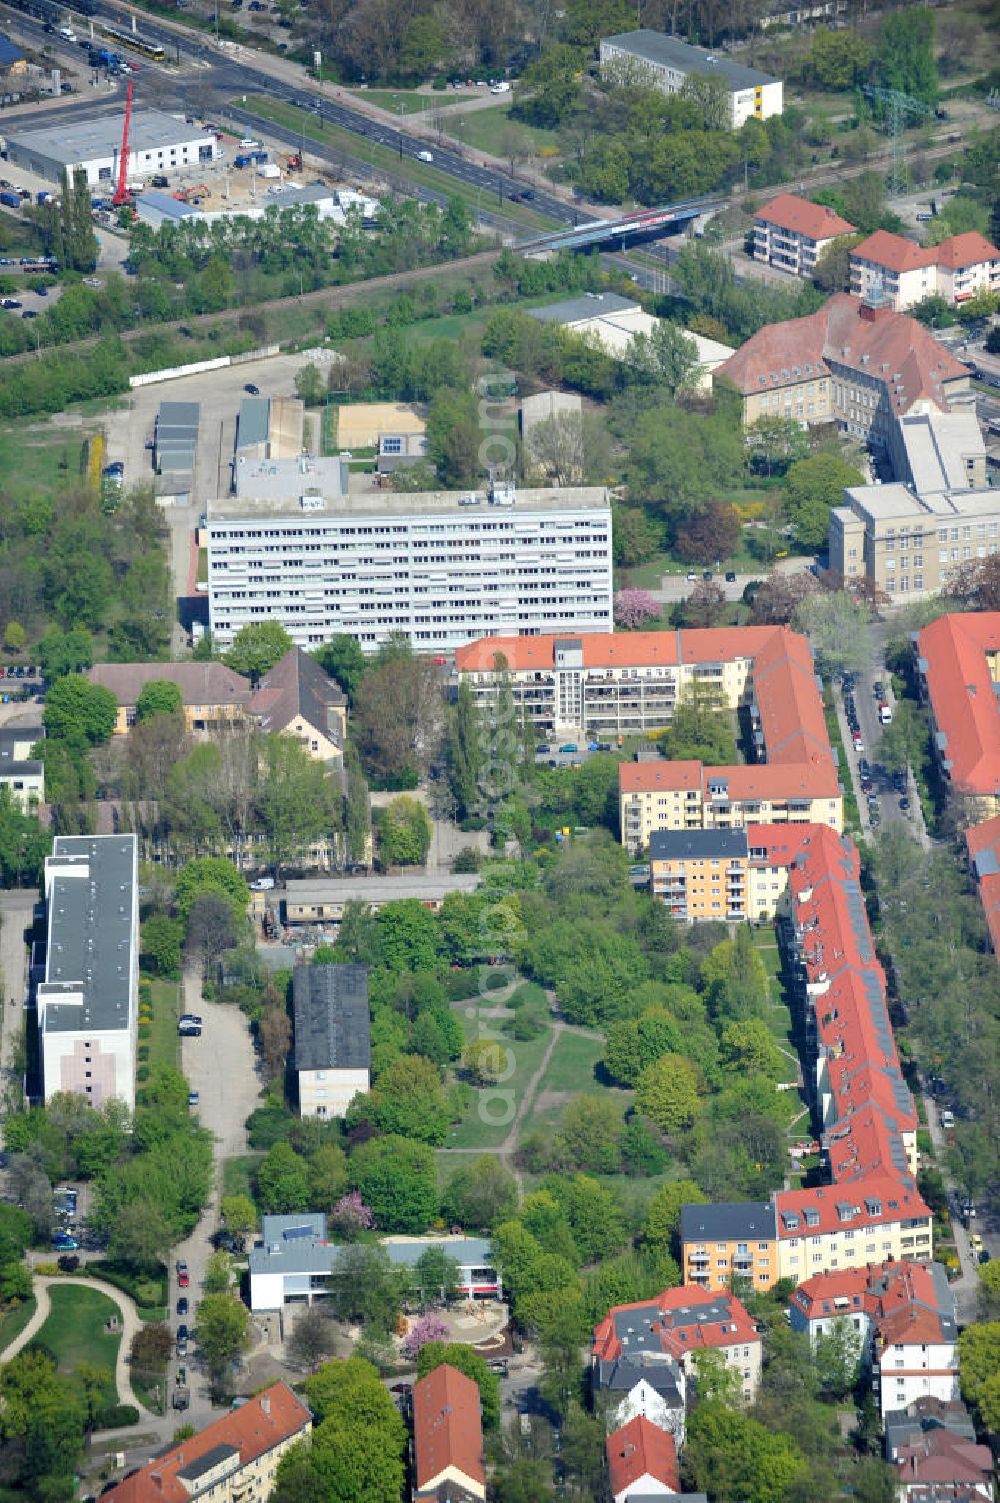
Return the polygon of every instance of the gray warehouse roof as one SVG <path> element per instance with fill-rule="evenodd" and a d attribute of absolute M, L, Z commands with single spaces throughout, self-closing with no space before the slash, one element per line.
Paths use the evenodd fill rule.
<path fill-rule="evenodd" d="M 308 964 L 295 967 L 293 980 L 295 1066 L 297 1070 L 367 1069 L 370 1062 L 370 1022 L 366 966 L 350 964 L 324 965 Z"/>
<path fill-rule="evenodd" d="M 776 82 L 772 76 L 734 61 L 725 55 L 688 44 L 674 37 L 647 28 L 602 39 L 601 46 L 612 45 L 643 61 L 667 67 L 688 74 L 695 73 L 721 76 L 735 89 L 746 89 Z"/>
<path fill-rule="evenodd" d="M 125 116 L 118 112 L 85 118 L 67 115 L 56 125 L 16 132 L 10 138 L 19 149 L 71 165 L 102 157 L 117 157 L 120 150 Z M 153 109 L 146 109 L 133 113 L 130 121 L 129 144 L 132 153 L 168 148 L 183 143 L 196 143 L 214 147 L 214 136 L 191 126 L 169 114 Z"/>
<path fill-rule="evenodd" d="M 50 879 L 48 905 L 48 939 L 45 980 L 39 987 L 39 1000 L 45 1003 L 44 1023 L 45 1031 L 118 1030 L 130 1027 L 133 918 L 137 894 L 135 886 L 136 837 L 132 834 L 111 836 L 56 836 L 50 862 L 56 873 Z M 82 997 L 82 1006 L 76 1001 L 60 1003 L 61 992 L 72 998 Z"/>
<path fill-rule="evenodd" d="M 568 324 L 598 317 L 604 315 L 638 310 L 641 306 L 637 302 L 613 293 L 588 294 L 556 303 L 529 309 L 529 316 L 541 322 Z"/>

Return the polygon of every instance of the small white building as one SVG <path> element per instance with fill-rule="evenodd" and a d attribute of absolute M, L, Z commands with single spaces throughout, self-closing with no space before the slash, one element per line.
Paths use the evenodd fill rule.
<path fill-rule="evenodd" d="M 640 1378 L 610 1413 L 611 1428 L 618 1429 L 640 1416 L 673 1436 L 679 1449 L 683 1447 L 685 1436 L 685 1391 L 686 1385 L 682 1368 L 677 1367 L 680 1383 L 681 1405 L 677 1407 L 669 1402 L 646 1377 Z"/>
<path fill-rule="evenodd" d="M 44 740 L 45 732 L 41 722 L 33 725 L 8 725 L 0 728 L 0 785 L 9 789 L 13 804 L 24 812 L 29 812 L 45 800 L 44 761 L 32 755 L 34 746 Z"/>
<path fill-rule="evenodd" d="M 600 46 L 600 62 L 602 79 L 643 84 L 669 94 L 678 93 L 690 76 L 722 79 L 725 87 L 730 127 L 736 130 L 749 119 L 766 119 L 783 112 L 783 85 L 781 81 L 731 58 L 726 54 L 690 45 L 674 37 L 647 28 L 602 39 Z"/>
<path fill-rule="evenodd" d="M 902 1261 L 817 1275 L 797 1287 L 789 1304 L 792 1328 L 807 1333 L 814 1344 L 820 1335 L 829 1335 L 844 1322 L 860 1340 L 860 1357 L 863 1367 L 870 1371 L 883 1418 L 890 1411 L 905 1410 L 920 1399 L 931 1398 L 947 1404 L 959 1397 L 957 1344 L 958 1328 L 955 1299 L 942 1264 Z"/>
<path fill-rule="evenodd" d="M 370 1021 L 366 967 L 352 964 L 308 964 L 296 966 L 293 977 L 294 1065 L 297 1079 L 300 1117 L 343 1117 L 355 1095 L 366 1093 L 370 1087 Z"/>
<path fill-rule="evenodd" d="M 47 1102 L 56 1092 L 73 1092 L 96 1108 L 116 1098 L 134 1106 L 137 1018 L 139 929 L 136 838 L 135 834 L 97 836 L 56 836 L 43 873 L 48 926 L 43 979 L 38 981 L 35 993 L 44 1097 Z"/>

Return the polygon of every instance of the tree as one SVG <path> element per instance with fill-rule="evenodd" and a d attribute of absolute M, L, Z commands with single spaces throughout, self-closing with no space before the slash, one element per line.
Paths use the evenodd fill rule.
<path fill-rule="evenodd" d="M 305 1381 L 307 1399 L 318 1421 L 307 1451 L 308 1471 L 295 1447 L 279 1463 L 274 1499 L 279 1503 L 370 1503 L 397 1503 L 403 1487 L 406 1428 L 375 1368 L 363 1359 L 355 1356 L 344 1361 L 327 1363 Z"/>
<path fill-rule="evenodd" d="M 617 567 L 630 568 L 650 561 L 663 546 L 663 531 L 661 522 L 642 508 L 617 506 L 612 507 L 612 527 L 613 561 Z"/>
<path fill-rule="evenodd" d="M 476 702 L 469 683 L 463 678 L 459 686 L 455 707 L 449 721 L 447 754 L 450 786 L 458 807 L 458 816 L 464 818 L 477 808 L 480 798 L 480 781 L 484 764 L 483 731 Z"/>
<path fill-rule="evenodd" d="M 618 591 L 614 598 L 614 619 L 616 626 L 626 630 L 635 630 L 650 626 L 657 621 L 662 613 L 662 605 L 647 589 L 627 588 Z"/>
<path fill-rule="evenodd" d="M 657 1190 L 649 1202 L 643 1227 L 643 1238 L 646 1243 L 657 1248 L 668 1249 L 675 1245 L 680 1222 L 680 1211 L 685 1204 L 707 1204 L 707 1198 L 697 1184 L 689 1178 L 670 1181 Z"/>
<path fill-rule="evenodd" d="M 977 1409 L 983 1428 L 994 1432 L 1000 1429 L 1000 1321 L 967 1326 L 958 1336 L 958 1353 L 962 1396 Z"/>
<path fill-rule="evenodd" d="M 218 1250 L 211 1255 L 206 1266 L 204 1285 L 206 1292 L 210 1294 L 228 1293 L 232 1284 L 233 1266 L 233 1260 L 229 1253 L 223 1250 Z"/>
<path fill-rule="evenodd" d="M 713 580 L 699 579 L 682 605 L 683 624 L 695 628 L 708 628 L 718 625 L 726 607 L 726 595 L 723 587 Z"/>
<path fill-rule="evenodd" d="M 153 913 L 143 923 L 141 929 L 141 954 L 144 965 L 162 977 L 175 978 L 180 975 L 183 927 L 179 922 L 159 913 Z"/>
<path fill-rule="evenodd" d="M 1000 554 L 990 554 L 986 558 L 966 561 L 952 569 L 947 580 L 947 592 L 955 596 L 970 608 L 985 611 L 1000 610 Z"/>
<path fill-rule="evenodd" d="M 363 1144 L 354 1150 L 349 1161 L 349 1172 L 352 1181 L 373 1213 L 380 1228 L 388 1232 L 418 1233 L 424 1231 L 436 1215 L 438 1206 L 437 1182 L 432 1148 L 424 1144 L 411 1142 L 391 1134 Z"/>
<path fill-rule="evenodd" d="M 337 635 L 315 651 L 315 658 L 326 673 L 338 683 L 350 702 L 354 702 L 357 690 L 369 666 L 369 662 L 356 639 L 347 635 Z"/>
<path fill-rule="evenodd" d="M 249 890 L 246 880 L 231 861 L 223 857 L 198 857 L 186 863 L 177 879 L 175 897 L 177 909 L 182 919 L 186 920 L 197 897 L 208 892 L 220 893 L 227 897 L 238 920 L 245 918 L 249 897 Z"/>
<path fill-rule="evenodd" d="M 287 1343 L 288 1353 L 293 1362 L 306 1368 L 307 1372 L 315 1372 L 319 1365 L 332 1354 L 334 1346 L 334 1332 L 330 1320 L 317 1304 L 299 1310 L 292 1332 Z"/>
<path fill-rule="evenodd" d="M 559 411 L 529 426 L 524 439 L 525 469 L 539 472 L 561 486 L 584 484 L 591 477 L 597 479 L 607 477 L 610 454 L 607 432 L 603 424 L 594 414 L 577 411 Z"/>
<path fill-rule="evenodd" d="M 223 1293 L 206 1294 L 198 1307 L 196 1325 L 196 1338 L 199 1349 L 207 1364 L 215 1387 L 220 1387 L 222 1378 L 231 1364 L 249 1347 L 251 1334 L 249 1311 L 237 1295 Z"/>
<path fill-rule="evenodd" d="M 186 927 L 186 944 L 188 953 L 199 961 L 204 978 L 208 979 L 223 953 L 233 948 L 236 942 L 236 923 L 231 902 L 219 892 L 205 891 L 195 897 L 188 912 Z"/>
<path fill-rule="evenodd" d="M 721 1034 L 722 1061 L 737 1075 L 774 1081 L 782 1077 L 786 1062 L 764 1021 L 758 1017 L 730 1023 Z"/>
<path fill-rule="evenodd" d="M 380 1131 L 439 1146 L 445 1141 L 451 1111 L 437 1067 L 419 1054 L 403 1054 L 379 1074 L 376 1086 L 367 1097 L 357 1096 L 348 1110 L 348 1126 L 352 1128 L 355 1119 L 373 1121 Z"/>
<path fill-rule="evenodd" d="M 260 759 L 256 807 L 257 820 L 265 838 L 269 861 L 275 872 L 305 857 L 312 843 L 329 833 L 334 823 L 334 804 L 332 784 L 323 766 L 310 756 L 305 746 L 292 736 L 275 734 L 262 737 L 258 744 Z"/>
<path fill-rule="evenodd" d="M 111 1225 L 108 1246 L 110 1258 L 138 1269 L 149 1270 L 157 1267 L 171 1244 L 171 1229 L 164 1212 L 150 1199 L 134 1199 L 121 1205 Z"/>
<path fill-rule="evenodd" d="M 980 1318 L 987 1322 L 994 1320 L 1000 1313 L 1000 1261 L 992 1261 L 979 1268 L 979 1296 Z"/>
<path fill-rule="evenodd" d="M 384 1247 L 370 1244 L 347 1244 L 338 1252 L 335 1275 L 330 1287 L 331 1306 L 338 1319 L 363 1323 L 382 1333 L 387 1333 L 395 1327 L 409 1282 L 409 1272 L 392 1264 Z"/>
<path fill-rule="evenodd" d="M 745 429 L 744 439 L 749 461 L 754 471 L 768 476 L 783 475 L 792 464 L 808 455 L 809 441 L 807 433 L 795 419 L 771 415 L 759 417 Z"/>
<path fill-rule="evenodd" d="M 52 832 L 42 829 L 36 814 L 22 812 L 8 784 L 0 788 L 0 880 L 4 886 L 38 885 L 42 873 L 44 860 L 51 850 Z"/>
<path fill-rule="evenodd" d="M 650 335 L 636 334 L 628 351 L 627 369 L 634 379 L 665 388 L 672 398 L 680 391 L 692 388 L 701 366 L 696 341 L 678 325 L 661 318 Z"/>
<path fill-rule="evenodd" d="M 82 749 L 88 744 L 97 744 L 108 740 L 115 728 L 118 712 L 117 700 L 111 691 L 100 685 L 93 685 L 80 674 L 68 674 L 61 678 L 48 690 L 43 717 L 47 735 Z"/>
<path fill-rule="evenodd" d="M 813 1346 L 813 1358 L 818 1382 L 822 1392 L 838 1399 L 843 1398 L 857 1386 L 861 1369 L 862 1339 L 847 1317 L 834 1319 L 829 1331 L 816 1336 Z"/>
<path fill-rule="evenodd" d="M 616 1103 L 598 1095 L 580 1095 L 571 1099 L 566 1107 L 557 1140 L 559 1155 L 569 1167 L 595 1173 L 613 1174 L 619 1171 L 624 1123 L 621 1110 Z"/>
<path fill-rule="evenodd" d="M 928 6 L 911 6 L 887 15 L 881 24 L 875 58 L 876 68 L 880 83 L 885 87 L 911 96 L 931 106 L 936 105 L 939 92 L 937 69 L 934 54 L 935 15 Z"/>
<path fill-rule="evenodd" d="M 413 1294 L 423 1309 L 430 1304 L 447 1303 L 457 1295 L 459 1288 L 459 1266 L 447 1253 L 444 1247 L 430 1244 L 421 1254 L 414 1265 L 411 1287 Z"/>
<path fill-rule="evenodd" d="M 471 1231 L 487 1232 L 514 1213 L 517 1205 L 517 1184 L 514 1178 L 492 1154 L 483 1156 L 456 1170 L 447 1182 L 442 1195 L 442 1211 L 447 1221 L 459 1224 Z"/>
<path fill-rule="evenodd" d="M 174 1348 L 174 1339 L 168 1325 L 158 1322 L 142 1324 L 131 1339 L 130 1361 L 133 1377 L 139 1378 L 147 1387 L 162 1380 Z"/>
<path fill-rule="evenodd" d="M 442 724 L 443 702 L 438 670 L 429 658 L 417 658 L 407 654 L 394 657 L 376 666 L 368 672 L 358 688 L 355 704 L 355 727 L 362 759 L 372 776 L 387 784 L 413 786 L 436 752 Z"/>
<path fill-rule="evenodd" d="M 694 1377 L 697 1396 L 700 1402 L 715 1402 L 731 1409 L 737 1407 L 742 1397 L 742 1379 L 739 1371 L 730 1365 L 723 1352 L 716 1348 L 706 1347 L 693 1352 Z"/>
<path fill-rule="evenodd" d="M 464 1049 L 462 1055 L 463 1066 L 475 1084 L 481 1087 L 494 1085 L 508 1077 L 510 1070 L 510 1058 L 508 1050 L 498 1039 L 482 1038 L 471 1041 Z"/>
<path fill-rule="evenodd" d="M 815 31 L 810 48 L 802 64 L 803 74 L 820 88 L 837 92 L 852 88 L 862 79 L 871 62 L 872 50 L 867 41 L 854 29 L 835 30 L 820 25 Z"/>
<path fill-rule="evenodd" d="M 426 808 L 420 799 L 410 796 L 399 796 L 375 814 L 380 858 L 384 866 L 422 865 L 427 858 L 433 834 L 433 827 Z"/>
<path fill-rule="evenodd" d="M 675 538 L 675 551 L 684 562 L 706 563 L 723 561 L 731 555 L 739 541 L 740 527 L 738 517 L 734 507 L 712 500 L 702 509 L 695 512 L 678 525 Z"/>
<path fill-rule="evenodd" d="M 546 48 L 542 54 L 524 69 L 516 102 L 511 113 L 530 124 L 550 128 L 558 126 L 576 107 L 581 97 L 579 54 L 575 48 L 567 45 L 557 44 Z"/>
<path fill-rule="evenodd" d="M 50 627 L 39 642 L 38 656 L 45 679 L 51 683 L 68 673 L 79 673 L 93 665 L 94 656 L 93 640 L 90 632 L 84 627 L 74 627 L 64 633 L 59 627 Z"/>
<path fill-rule="evenodd" d="M 754 624 L 789 624 L 802 602 L 820 589 L 816 576 L 804 570 L 794 573 L 777 570 L 773 571 L 754 593 L 752 601 L 752 620 Z"/>
<path fill-rule="evenodd" d="M 22 653 L 27 645 L 27 633 L 23 625 L 14 620 L 7 622 L 4 632 L 4 648 L 13 653 Z"/>
<path fill-rule="evenodd" d="M 288 633 L 275 620 L 247 624 L 237 633 L 230 648 L 224 655 L 224 661 L 232 670 L 249 678 L 255 683 L 268 672 L 271 667 L 292 650 L 294 644 Z"/>
<path fill-rule="evenodd" d="M 817 287 L 825 293 L 834 293 L 850 289 L 850 261 L 852 253 L 865 237 L 860 234 L 843 234 L 831 241 L 823 250 L 817 259 L 813 272 L 813 279 Z"/>
<path fill-rule="evenodd" d="M 455 1368 L 477 1383 L 480 1391 L 482 1421 L 484 1430 L 495 1431 L 499 1429 L 501 1412 L 500 1405 L 500 1386 L 498 1377 L 489 1370 L 485 1359 L 463 1343 L 429 1342 L 422 1347 L 417 1358 L 417 1369 L 418 1379 L 426 1376 L 440 1366 L 446 1364 Z"/>
<path fill-rule="evenodd" d="M 829 529 L 829 514 L 831 509 L 842 504 L 844 489 L 864 484 L 864 478 L 859 470 L 835 454 L 819 453 L 798 461 L 791 466 L 785 480 L 786 508 L 800 545 L 807 549 L 819 549 L 825 544 Z"/>
<path fill-rule="evenodd" d="M 715 1400 L 699 1405 L 690 1419 L 687 1438 L 687 1463 L 698 1487 L 714 1497 L 746 1499 L 748 1503 L 784 1503 L 789 1487 L 806 1476 L 806 1462 L 791 1437 L 784 1434 L 772 1434 L 758 1421 Z"/>
<path fill-rule="evenodd" d="M 795 623 L 798 629 L 808 634 L 820 668 L 826 674 L 837 674 L 847 670 L 862 671 L 872 662 L 872 647 L 868 608 L 843 591 L 813 594 L 805 599 L 796 610 Z"/>
<path fill-rule="evenodd" d="M 681 1055 L 667 1054 L 643 1070 L 636 1084 L 636 1106 L 666 1132 L 678 1132 L 690 1126 L 702 1110 L 699 1075 L 695 1066 Z"/>
<path fill-rule="evenodd" d="M 176 683 L 166 679 L 151 679 L 143 686 L 136 703 L 136 720 L 140 723 L 160 714 L 175 715 L 182 711 L 182 698 L 180 689 Z"/>
<path fill-rule="evenodd" d="M 877 748 L 878 759 L 890 773 L 905 772 L 912 766 L 920 767 L 928 738 L 928 729 L 925 712 L 911 701 L 905 699 L 898 702 L 895 708 L 892 722 L 882 729 Z"/>
<path fill-rule="evenodd" d="M 220 1215 L 224 1228 L 237 1243 L 240 1250 L 244 1249 L 248 1240 L 255 1234 L 257 1226 L 257 1213 L 253 1202 L 248 1196 L 241 1194 L 222 1196 L 220 1203 Z"/>
<path fill-rule="evenodd" d="M 421 1348 L 429 1342 L 439 1342 L 444 1340 L 449 1333 L 448 1324 L 438 1315 L 431 1312 L 420 1317 L 410 1328 L 401 1345 L 402 1354 L 409 1360 L 415 1359 Z"/>
<path fill-rule="evenodd" d="M 257 1198 L 264 1211 L 270 1214 L 286 1214 L 306 1211 L 309 1207 L 309 1183 L 306 1163 L 286 1141 L 278 1141 L 268 1152 L 258 1167 L 256 1183 Z"/>

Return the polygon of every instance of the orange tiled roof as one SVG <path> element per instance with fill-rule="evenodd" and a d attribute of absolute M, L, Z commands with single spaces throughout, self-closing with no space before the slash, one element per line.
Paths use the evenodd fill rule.
<path fill-rule="evenodd" d="M 417 1490 L 423 1490 L 450 1467 L 481 1486 L 485 1486 L 479 1389 L 475 1381 L 448 1364 L 442 1364 L 416 1383 L 412 1393 L 415 1463 Z"/>
<path fill-rule="evenodd" d="M 946 383 L 959 379 L 968 380 L 968 371 L 938 344 L 928 330 L 912 318 L 887 309 L 866 309 L 859 299 L 845 293 L 832 296 L 820 310 L 804 317 L 763 327 L 715 372 L 734 383 L 743 396 L 829 376 L 833 367 L 844 366 L 876 377 L 884 383 L 893 412 L 904 413 L 920 398 L 931 400 L 944 411 L 947 407 Z"/>
<path fill-rule="evenodd" d="M 878 229 L 851 251 L 851 258 L 867 261 L 897 273 L 903 273 L 935 264 L 938 258 L 937 248 L 924 247 L 898 234 Z"/>
<path fill-rule="evenodd" d="M 1000 612 L 943 615 L 920 632 L 917 646 L 938 733 L 946 739 L 941 753 L 948 764 L 951 782 L 960 792 L 993 796 L 1000 792 L 1000 716 L 996 688 L 991 677 L 987 653 L 1000 654 Z"/>
<path fill-rule="evenodd" d="M 929 1265 L 906 1259 L 898 1262 L 873 1263 L 865 1267 L 816 1275 L 797 1286 L 790 1301 L 806 1319 L 815 1320 L 846 1312 L 842 1306 L 839 1312 L 834 1301 L 849 1300 L 851 1309 L 863 1311 L 874 1323 L 882 1346 L 940 1344 L 954 1341 L 952 1313 L 941 1311 L 933 1273 Z"/>
<path fill-rule="evenodd" d="M 894 1177 L 886 1172 L 843 1186 L 833 1184 L 811 1189 L 775 1192 L 774 1198 L 779 1241 L 842 1231 L 850 1227 L 871 1227 L 914 1218 L 930 1220 L 932 1213 L 923 1201 L 912 1180 L 905 1176 Z M 841 1220 L 841 1206 L 850 1208 L 855 1213 L 849 1220 Z M 806 1221 L 806 1210 L 816 1213 L 813 1221 Z"/>
<path fill-rule="evenodd" d="M 791 193 L 781 193 L 756 213 L 755 219 L 800 234 L 817 241 L 855 232 L 856 226 L 849 223 L 828 206 L 820 205 Z"/>
<path fill-rule="evenodd" d="M 311 1425 L 310 1411 L 284 1382 L 279 1382 L 191 1437 L 155 1458 L 104 1495 L 109 1503 L 188 1503 L 198 1481 L 215 1465 L 231 1462 L 238 1452 L 240 1466 L 246 1466 L 282 1442 L 307 1431 Z"/>
<path fill-rule="evenodd" d="M 554 667 L 556 644 L 571 641 L 580 642 L 585 668 L 675 666 L 684 663 L 750 660 L 777 634 L 796 637 L 788 628 L 762 627 L 607 633 L 594 633 L 482 638 L 455 650 L 455 664 L 457 672 L 494 671 L 498 654 L 504 657 L 511 671 L 550 670 Z"/>
<path fill-rule="evenodd" d="M 616 1497 L 646 1476 L 654 1477 L 668 1492 L 679 1493 L 680 1485 L 675 1442 L 673 1436 L 664 1431 L 643 1416 L 639 1416 L 607 1437 L 606 1448 L 612 1494 Z"/>
<path fill-rule="evenodd" d="M 978 232 L 969 231 L 953 236 L 941 242 L 935 249 L 936 263 L 951 270 L 955 270 L 987 261 L 1000 260 L 1000 250 Z"/>

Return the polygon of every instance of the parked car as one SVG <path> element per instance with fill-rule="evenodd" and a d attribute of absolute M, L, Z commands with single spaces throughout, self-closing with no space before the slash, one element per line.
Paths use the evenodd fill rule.
<path fill-rule="evenodd" d="M 725 572 L 725 579 L 727 583 L 735 583 L 737 577 L 735 571 L 730 570 Z"/>
<path fill-rule="evenodd" d="M 952 1129 L 955 1124 L 955 1119 L 952 1111 L 947 1109 L 940 1112 L 940 1123 L 942 1127 L 947 1130 Z"/>
<path fill-rule="evenodd" d="M 187 1098 L 189 1107 L 193 1107 L 198 1105 L 200 1100 L 200 1093 L 196 1090 L 191 1090 L 188 1094 L 188 1098 Z"/>
<path fill-rule="evenodd" d="M 253 383 L 246 383 L 243 389 L 246 394 L 253 396 L 259 396 L 260 392 L 258 386 Z"/>
<path fill-rule="evenodd" d="M 578 751 L 578 747 L 576 743 L 566 743 L 559 746 L 558 750 L 560 754 L 574 754 Z"/>
<path fill-rule="evenodd" d="M 179 1288 L 186 1288 L 190 1286 L 190 1275 L 188 1266 L 185 1260 L 177 1260 L 176 1266 L 176 1274 Z"/>
<path fill-rule="evenodd" d="M 54 1234 L 52 1240 L 52 1245 L 55 1250 L 62 1252 L 72 1252 L 77 1251 L 79 1247 L 79 1243 L 76 1237 L 67 1232 L 59 1231 Z"/>
<path fill-rule="evenodd" d="M 176 1312 L 178 1316 L 186 1316 L 189 1311 L 189 1299 L 185 1296 L 181 1296 L 177 1301 L 176 1308 Z"/>
<path fill-rule="evenodd" d="M 901 812 L 906 813 L 910 810 L 910 798 L 905 794 L 899 797 L 899 808 Z"/>

